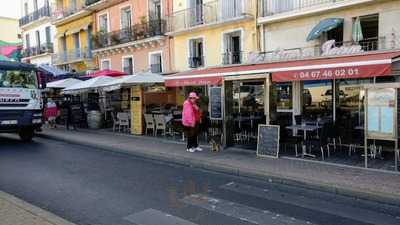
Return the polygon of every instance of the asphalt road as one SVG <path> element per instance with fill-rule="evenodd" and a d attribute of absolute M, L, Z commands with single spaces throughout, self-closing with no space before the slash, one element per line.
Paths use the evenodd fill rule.
<path fill-rule="evenodd" d="M 125 154 L 105 151 L 38 138 L 32 144 L 22 143 L 12 136 L 0 136 L 0 189 L 42 208 L 52 212 L 74 223 L 84 225 L 194 225 L 251 225 L 258 224 L 273 225 L 308 224 L 331 225 L 371 225 L 400 224 L 400 208 L 316 191 L 247 179 L 185 167 L 137 158 Z"/>

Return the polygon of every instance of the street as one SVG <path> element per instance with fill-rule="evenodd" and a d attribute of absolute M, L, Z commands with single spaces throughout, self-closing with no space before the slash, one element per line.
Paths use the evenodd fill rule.
<path fill-rule="evenodd" d="M 23 143 L 14 136 L 0 136 L 0 190 L 16 196 L 34 205 L 38 206 L 74 223 L 82 225 L 108 225 L 112 224 L 127 225 L 237 225 L 265 224 L 270 225 L 310 224 L 331 225 L 381 225 L 400 224 L 400 207 L 381 204 L 316 191 L 231 176 L 177 165 L 158 162 L 134 157 L 127 154 L 112 152 L 40 138 L 36 138 L 33 143 Z M 182 154 L 186 154 L 182 149 Z"/>

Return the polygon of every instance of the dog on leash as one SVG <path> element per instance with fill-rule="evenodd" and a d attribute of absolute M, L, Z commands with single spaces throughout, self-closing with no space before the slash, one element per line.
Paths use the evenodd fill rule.
<path fill-rule="evenodd" d="M 213 153 L 214 152 L 219 152 L 221 149 L 221 138 L 218 134 L 218 136 L 213 136 L 210 138 L 210 142 L 209 142 L 211 145 Z"/>

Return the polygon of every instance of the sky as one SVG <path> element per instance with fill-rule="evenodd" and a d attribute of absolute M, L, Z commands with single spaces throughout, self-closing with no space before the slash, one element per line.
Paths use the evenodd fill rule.
<path fill-rule="evenodd" d="M 20 0 L 0 0 L 0 16 L 4 17 L 19 18 L 21 10 L 20 9 Z"/>

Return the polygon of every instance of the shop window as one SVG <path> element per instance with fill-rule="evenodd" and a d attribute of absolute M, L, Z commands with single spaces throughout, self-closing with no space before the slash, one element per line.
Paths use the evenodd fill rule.
<path fill-rule="evenodd" d="M 111 64 L 110 60 L 102 60 L 101 63 L 101 70 L 110 70 Z"/>
<path fill-rule="evenodd" d="M 362 32 L 363 40 L 359 41 L 359 44 L 363 47 L 364 51 L 369 51 L 378 50 L 379 40 L 379 15 L 377 14 L 373 14 L 373 15 L 360 16 L 360 21 Z M 355 22 L 356 18 L 354 18 Z"/>
<path fill-rule="evenodd" d="M 203 39 L 201 38 L 197 39 L 193 39 L 189 41 L 189 67 L 192 68 L 197 68 L 203 66 L 204 66 L 203 46 Z"/>
<path fill-rule="evenodd" d="M 272 88 L 274 88 L 276 109 L 278 112 L 281 111 L 285 111 L 292 110 L 293 106 L 293 90 L 292 83 L 278 83 Z M 303 96 L 307 96 L 305 93 Z"/>
<path fill-rule="evenodd" d="M 303 91 L 303 110 L 305 119 L 315 120 L 318 118 L 328 118 L 332 119 L 333 113 L 332 108 L 333 110 L 333 96 L 332 81 L 328 80 L 324 80 L 322 81 L 305 81 Z"/>
<path fill-rule="evenodd" d="M 150 71 L 153 73 L 161 73 L 163 72 L 162 63 L 162 54 L 160 53 L 150 53 L 149 64 L 150 62 Z"/>
<path fill-rule="evenodd" d="M 228 33 L 224 35 L 224 45 L 225 49 L 223 55 L 223 64 L 239 64 L 242 62 L 241 41 L 241 32 L 239 31 L 235 31 L 237 32 Z"/>
<path fill-rule="evenodd" d="M 130 75 L 134 74 L 133 62 L 133 58 L 131 57 L 126 57 L 124 58 L 123 59 L 123 72 L 128 74 Z"/>

